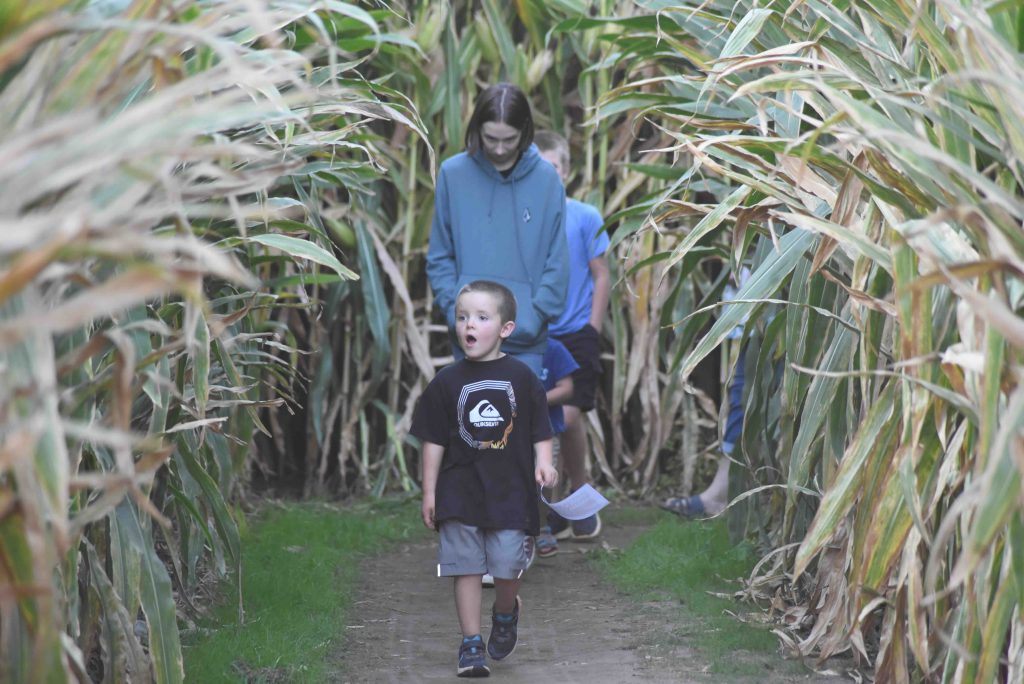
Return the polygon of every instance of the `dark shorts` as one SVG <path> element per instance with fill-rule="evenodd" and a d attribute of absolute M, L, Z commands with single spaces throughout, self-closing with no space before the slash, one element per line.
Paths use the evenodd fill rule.
<path fill-rule="evenodd" d="M 598 380 L 602 371 L 600 357 L 599 333 L 588 323 L 581 330 L 555 338 L 569 350 L 579 367 L 572 375 L 573 381 L 573 397 L 565 403 L 579 408 L 582 413 L 594 409 Z"/>

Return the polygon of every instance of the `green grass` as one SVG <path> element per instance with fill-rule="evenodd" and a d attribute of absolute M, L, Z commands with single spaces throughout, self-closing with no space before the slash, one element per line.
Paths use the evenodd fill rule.
<path fill-rule="evenodd" d="M 242 581 L 245 615 L 244 625 L 238 624 L 237 577 L 222 590 L 223 601 L 200 626 L 199 632 L 185 637 L 184 658 L 187 682 L 324 682 L 330 669 L 325 658 L 336 646 L 352 596 L 361 554 L 378 550 L 382 541 L 389 541 L 426 533 L 419 519 L 417 501 L 408 500 L 360 504 L 345 508 L 319 503 L 298 503 L 264 510 L 243 534 Z"/>
<path fill-rule="evenodd" d="M 727 611 L 738 614 L 757 612 L 756 607 L 712 595 L 707 592 L 731 593 L 739 587 L 733 580 L 748 576 L 757 560 L 754 549 L 746 543 L 732 544 L 725 521 L 685 522 L 650 509 L 608 510 L 609 522 L 624 514 L 631 523 L 650 519 L 651 528 L 637 537 L 631 545 L 621 553 L 597 553 L 594 561 L 603 575 L 618 588 L 640 600 L 677 600 L 681 605 L 681 627 L 677 635 L 702 654 L 711 664 L 710 672 L 743 675 L 755 675 L 763 667 L 735 655 L 741 651 L 777 655 L 779 639 L 765 626 L 741 622 Z M 778 662 L 779 668 L 801 670 L 797 663 Z"/>

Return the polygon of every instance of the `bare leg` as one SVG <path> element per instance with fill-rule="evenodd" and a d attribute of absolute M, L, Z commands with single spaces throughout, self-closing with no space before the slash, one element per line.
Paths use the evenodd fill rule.
<path fill-rule="evenodd" d="M 566 474 L 572 491 L 587 483 L 586 462 L 586 456 L 588 447 L 587 436 L 582 414 L 577 406 L 564 405 L 565 430 L 560 436 L 560 442 L 561 470 Z"/>
<path fill-rule="evenodd" d="M 520 579 L 511 580 L 495 578 L 495 601 L 494 605 L 496 613 L 509 614 L 514 611 L 516 599 L 521 583 Z"/>
<path fill-rule="evenodd" d="M 481 575 L 463 575 L 454 577 L 454 590 L 457 613 L 463 635 L 467 637 L 480 634 L 481 594 Z"/>
<path fill-rule="evenodd" d="M 722 440 L 722 453 L 719 457 L 716 473 L 710 485 L 699 495 L 707 515 L 717 515 L 725 509 L 729 498 L 729 467 L 731 462 L 730 455 L 741 439 L 744 414 L 743 396 L 745 380 L 745 365 L 746 347 L 744 347 L 735 366 L 732 380 L 729 386 L 729 406 L 724 434 Z"/>
<path fill-rule="evenodd" d="M 699 495 L 707 515 L 711 516 L 719 514 L 726 506 L 728 502 L 729 468 L 731 460 L 728 454 L 721 454 L 719 458 L 716 473 L 710 485 Z"/>

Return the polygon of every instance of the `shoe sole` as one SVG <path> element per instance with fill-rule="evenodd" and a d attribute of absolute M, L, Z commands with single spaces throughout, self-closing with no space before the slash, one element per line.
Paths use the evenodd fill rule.
<path fill-rule="evenodd" d="M 517 639 L 511 650 L 506 654 L 500 657 L 497 657 L 490 653 L 490 648 L 487 649 L 487 653 L 493 660 L 498 661 L 504 660 L 513 654 L 518 644 L 518 630 L 517 632 Z M 518 628 L 518 620 L 522 615 L 523 602 L 520 596 L 517 594 L 516 598 L 517 612 L 518 617 L 517 620 L 517 630 Z"/>
<path fill-rule="evenodd" d="M 557 540 L 565 540 L 570 539 L 573 535 L 572 531 L 571 526 L 567 526 L 567 527 L 557 533 L 553 533 L 554 538 Z"/>
<path fill-rule="evenodd" d="M 463 668 L 458 668 L 457 676 L 463 678 L 482 678 L 489 677 L 491 671 L 485 666 L 474 666 Z"/>
<path fill-rule="evenodd" d="M 539 550 L 537 554 L 538 558 L 549 558 L 558 555 L 558 549 L 556 548 L 549 551 L 541 553 Z"/>

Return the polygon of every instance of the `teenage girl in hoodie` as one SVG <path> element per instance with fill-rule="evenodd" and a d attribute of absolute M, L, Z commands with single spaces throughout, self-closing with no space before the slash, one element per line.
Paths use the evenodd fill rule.
<path fill-rule="evenodd" d="M 518 307 L 515 331 L 502 347 L 504 351 L 522 360 L 540 376 L 549 323 L 559 317 L 564 307 L 568 281 L 568 252 L 564 226 L 565 190 L 555 169 L 541 158 L 533 143 L 534 125 L 528 99 L 518 87 L 501 82 L 484 90 L 478 97 L 465 135 L 466 150 L 442 162 L 435 191 L 435 206 L 426 269 L 436 303 L 445 314 L 450 332 L 455 326 L 454 310 L 456 294 L 463 285 L 473 280 L 494 280 L 513 291 Z"/>

